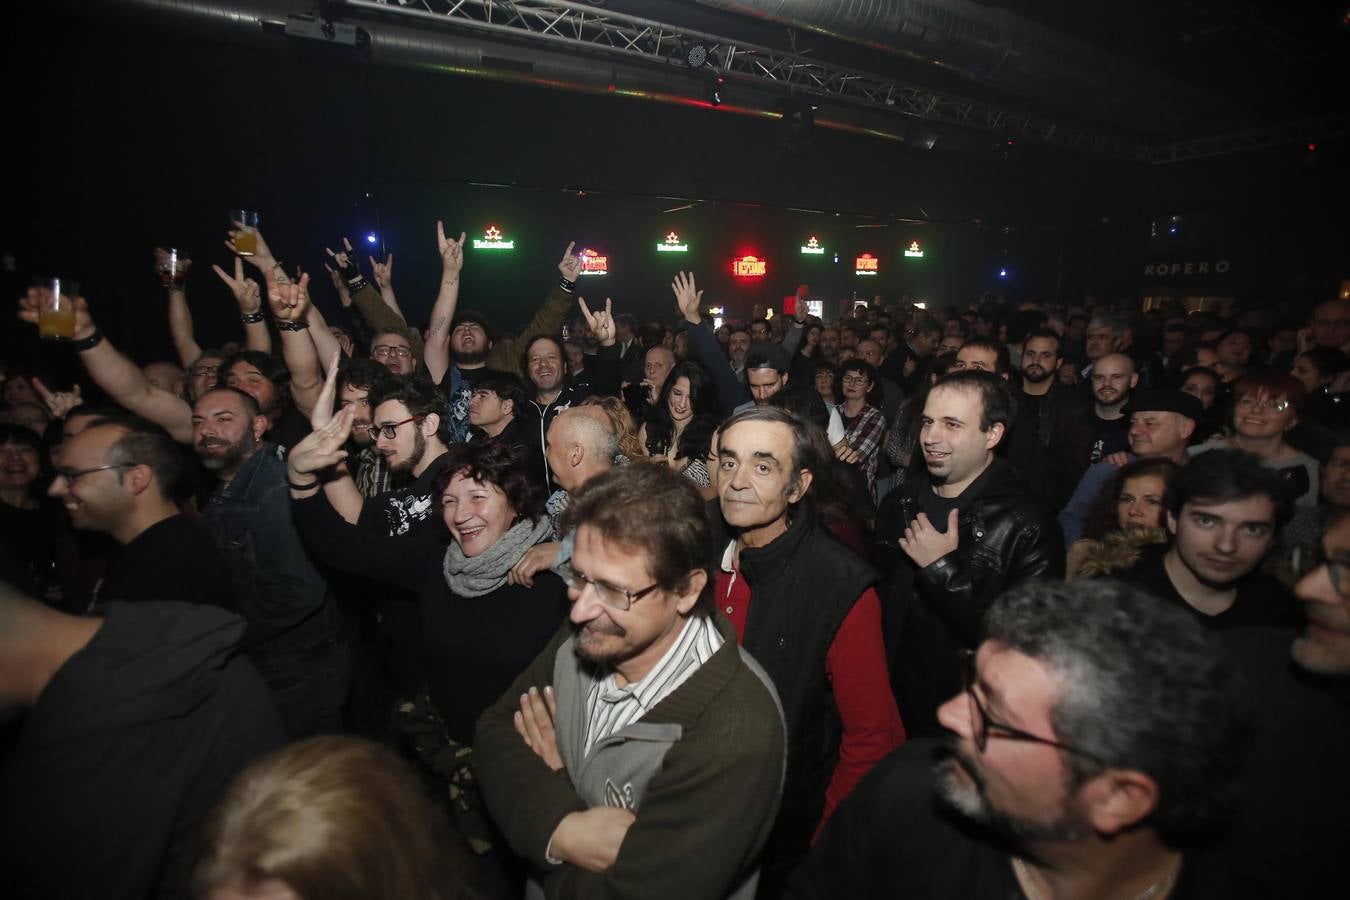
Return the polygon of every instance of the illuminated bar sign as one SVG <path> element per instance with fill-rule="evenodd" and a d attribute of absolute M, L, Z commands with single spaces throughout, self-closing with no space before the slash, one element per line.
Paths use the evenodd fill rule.
<path fill-rule="evenodd" d="M 661 252 L 687 252 L 688 248 L 688 243 L 681 243 L 678 234 L 673 231 L 666 236 L 665 242 L 657 245 L 657 250 Z"/>
<path fill-rule="evenodd" d="M 765 276 L 767 269 L 767 262 L 752 255 L 732 259 L 732 273 L 734 277 L 744 278 Z"/>
<path fill-rule="evenodd" d="M 503 240 L 501 231 L 494 225 L 487 228 L 482 239 L 474 239 L 473 243 L 474 249 L 503 250 L 515 250 L 514 240 Z"/>
<path fill-rule="evenodd" d="M 825 248 L 819 242 L 815 236 L 811 236 L 807 242 L 800 247 L 800 252 L 804 255 L 825 255 Z"/>
<path fill-rule="evenodd" d="M 918 240 L 910 241 L 909 247 L 905 249 L 904 254 L 905 257 L 914 258 L 924 258 L 924 251 L 921 249 Z"/>
<path fill-rule="evenodd" d="M 581 275 L 608 275 L 608 257 L 600 255 L 595 251 L 590 249 L 583 249 L 580 255 L 582 266 Z"/>
<path fill-rule="evenodd" d="M 865 253 L 855 258 L 855 274 L 859 276 L 876 276 L 879 271 L 879 260 L 870 253 Z"/>

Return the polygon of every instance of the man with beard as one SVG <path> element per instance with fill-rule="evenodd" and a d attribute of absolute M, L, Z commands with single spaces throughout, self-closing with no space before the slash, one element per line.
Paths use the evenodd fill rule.
<path fill-rule="evenodd" d="M 341 727 L 339 712 L 349 681 L 347 649 L 339 638 L 339 619 L 331 591 L 308 557 L 292 522 L 285 464 L 277 447 L 262 440 L 268 424 L 252 395 L 230 386 L 207 392 L 193 407 L 194 449 L 205 466 L 216 473 L 221 481 L 202 513 L 202 523 L 225 559 L 237 609 L 249 625 L 241 645 L 271 689 L 291 738 L 318 733 L 336 733 Z"/>
<path fill-rule="evenodd" d="M 1055 466 L 1046 464 L 1046 451 L 1054 434 L 1083 415 L 1085 405 L 1078 393 L 1059 384 L 1055 376 L 1062 361 L 1059 336 L 1051 330 L 1036 330 L 1024 340 L 1021 358 L 1022 385 L 1017 396 L 1017 415 L 1013 429 L 1036 437 L 1036 441 L 1025 441 L 1010 450 L 1009 459 L 1025 476 L 1035 479 L 1047 488 L 1062 480 L 1064 474 Z"/>
<path fill-rule="evenodd" d="M 591 380 L 585 385 L 568 384 L 565 378 L 564 353 L 561 341 L 551 336 L 541 335 L 528 342 L 521 361 L 528 378 L 527 393 L 532 393 L 518 411 L 522 439 L 528 441 L 532 478 L 537 473 L 550 493 L 558 488 L 547 462 L 547 434 L 549 426 L 560 411 L 567 409 L 589 396 L 616 396 L 619 392 L 619 362 L 615 321 L 612 311 L 612 303 L 607 297 L 604 309 L 590 310 L 584 298 L 578 298 L 579 306 L 590 330 L 599 342 Z"/>
<path fill-rule="evenodd" d="M 1133 361 L 1124 353 L 1112 353 L 1101 357 L 1095 363 L 1090 378 L 1093 403 L 1090 412 L 1084 408 L 1081 391 L 1076 391 L 1078 415 L 1063 417 L 1050 442 L 1048 456 L 1050 466 L 1057 474 L 1055 482 L 1045 482 L 1052 492 L 1046 495 L 1051 509 L 1062 508 L 1085 471 L 1113 454 L 1128 450 L 1129 419 L 1122 412 L 1138 383 Z"/>
<path fill-rule="evenodd" d="M 787 895 L 796 898 L 1066 898 L 1121 900 L 1269 896 L 1243 877 L 1241 858 L 1213 844 L 1236 807 L 1235 782 L 1251 740 L 1254 715 L 1244 700 L 1243 685 L 1220 649 L 1188 615 L 1118 582 L 1030 583 L 1000 596 L 988 613 L 983 644 L 965 657 L 965 689 L 943 704 L 938 716 L 950 735 L 934 769 L 935 741 L 913 741 L 879 764 L 833 821 Z"/>
<path fill-rule="evenodd" d="M 372 410 L 369 399 L 369 391 L 386 373 L 385 368 L 372 360 L 353 359 L 341 366 L 336 383 L 338 409 L 352 408 L 353 412 L 352 447 L 355 451 L 348 454 L 347 466 L 361 495 L 367 499 L 390 490 L 390 472 L 385 456 L 376 449 L 374 436 L 370 430 Z"/>
<path fill-rule="evenodd" d="M 457 310 L 465 237 L 462 232 L 458 240 L 446 238 L 442 223 L 437 221 L 437 247 L 442 260 L 442 274 L 439 291 L 432 310 L 424 354 L 425 372 L 442 391 L 448 403 L 446 430 L 451 443 L 467 440 L 469 427 L 468 406 L 475 376 L 489 368 L 521 376 L 520 352 L 537 335 L 559 333 L 574 298 L 576 282 L 582 268 L 580 257 L 571 254 L 575 244 L 570 242 L 558 264 L 560 279 L 518 338 L 498 338 L 490 321 L 478 312 Z"/>
<path fill-rule="evenodd" d="M 785 765 L 784 721 L 773 686 L 755 662 L 738 647 L 735 631 L 713 606 L 709 525 L 696 487 L 668 467 L 634 464 L 598 477 L 568 506 L 567 525 L 576 529 L 575 553 L 564 573 L 572 603 L 571 620 L 495 705 L 480 717 L 474 742 L 475 771 L 488 808 L 514 850 L 541 870 L 549 897 L 639 895 L 648 898 L 753 898 L 759 857 L 777 812 Z"/>
<path fill-rule="evenodd" d="M 183 468 L 181 449 L 162 428 L 138 417 L 124 416 L 97 420 L 66 440 L 56 450 L 57 468 L 48 493 L 63 503 L 75 528 L 108 534 L 118 545 L 108 558 L 103 578 L 96 588 L 96 601 L 187 601 L 209 603 L 228 609 L 235 607 L 224 562 L 212 539 L 197 522 L 181 514 L 172 497 Z"/>
<path fill-rule="evenodd" d="M 406 328 L 386 328 L 376 333 L 371 341 L 370 358 L 387 369 L 392 375 L 411 375 L 417 369 L 418 361 L 413 352 L 413 344 Z"/>
<path fill-rule="evenodd" d="M 892 556 L 893 594 L 915 598 L 905 608 L 904 644 L 898 654 L 905 668 L 893 677 L 902 716 L 911 733 L 934 729 L 936 708 L 960 679 L 954 660 L 959 648 L 974 649 L 983 638 L 982 621 L 992 597 L 1030 578 L 1062 578 L 1066 558 L 1055 521 L 1043 507 L 1032 486 L 1007 461 L 995 455 L 1011 416 L 1012 399 L 1004 379 L 992 373 L 970 369 L 946 375 L 929 391 L 923 408 L 920 443 L 929 478 L 908 478 L 885 499 L 878 510 L 876 536 L 880 549 Z"/>
<path fill-rule="evenodd" d="M 839 329 L 833 326 L 822 328 L 819 341 L 819 352 L 822 359 L 832 363 L 836 362 L 839 348 Z"/>

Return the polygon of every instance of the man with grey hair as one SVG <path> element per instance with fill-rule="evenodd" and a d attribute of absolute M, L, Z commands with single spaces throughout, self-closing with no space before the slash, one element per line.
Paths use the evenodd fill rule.
<path fill-rule="evenodd" d="M 1201 898 L 1254 895 L 1230 853 L 1211 843 L 1233 816 L 1235 783 L 1251 741 L 1253 712 L 1245 700 L 1243 684 L 1218 644 L 1188 615 L 1118 581 L 1030 582 L 1003 594 L 989 610 L 979 650 L 964 654 L 965 688 L 943 705 L 938 716 L 950 735 L 946 741 L 914 740 L 881 763 L 835 817 L 795 881 L 789 896 L 870 898 L 922 896 L 931 900 L 977 897 Z"/>
<path fill-rule="evenodd" d="M 1081 381 L 1089 381 L 1094 364 L 1101 358 L 1117 351 L 1125 330 L 1122 321 L 1113 315 L 1101 313 L 1094 316 L 1088 323 L 1085 338 L 1085 353 L 1086 361 L 1078 373 Z"/>

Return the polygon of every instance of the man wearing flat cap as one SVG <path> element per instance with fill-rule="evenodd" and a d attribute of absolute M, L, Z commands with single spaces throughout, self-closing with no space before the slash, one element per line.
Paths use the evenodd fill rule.
<path fill-rule="evenodd" d="M 1088 468 L 1059 517 L 1066 548 L 1081 537 L 1086 516 L 1103 486 L 1120 466 L 1140 458 L 1169 458 L 1181 466 L 1187 462 L 1187 444 L 1203 414 L 1202 404 L 1196 397 L 1175 389 L 1156 389 L 1138 392 L 1122 412 L 1130 421 L 1128 436 L 1129 453 L 1115 455 Z"/>

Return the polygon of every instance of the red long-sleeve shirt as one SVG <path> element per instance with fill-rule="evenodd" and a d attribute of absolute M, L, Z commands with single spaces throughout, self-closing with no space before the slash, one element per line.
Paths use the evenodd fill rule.
<path fill-rule="evenodd" d="M 815 831 L 817 837 L 836 807 L 876 763 L 905 741 L 905 732 L 891 688 L 881 628 L 881 610 L 878 595 L 869 587 L 854 605 L 842 623 L 827 653 L 826 666 L 843 726 L 839 760 L 827 790 L 822 818 Z M 744 643 L 744 631 L 752 598 L 749 586 L 738 570 L 729 571 L 717 570 L 717 603 L 735 627 L 739 642 Z"/>

